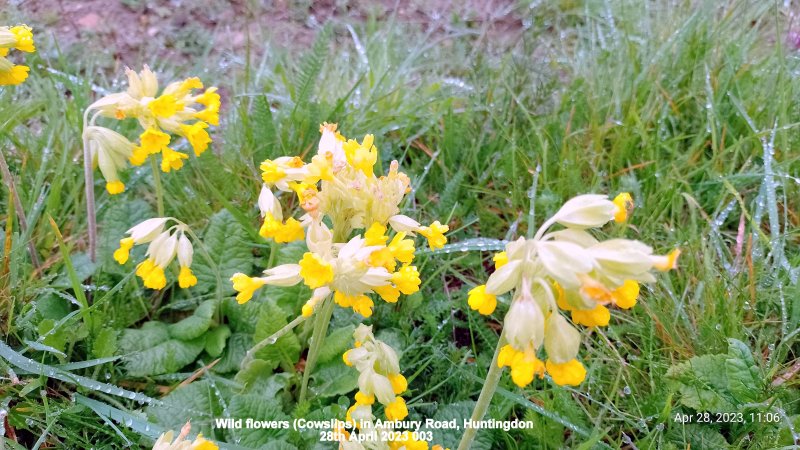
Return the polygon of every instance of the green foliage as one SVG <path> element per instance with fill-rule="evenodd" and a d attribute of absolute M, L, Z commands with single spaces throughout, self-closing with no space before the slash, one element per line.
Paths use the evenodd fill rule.
<path fill-rule="evenodd" d="M 261 349 L 256 353 L 256 357 L 267 362 L 269 368 L 274 369 L 280 366 L 285 370 L 292 370 L 299 357 L 301 349 L 300 343 L 296 335 L 290 331 L 279 338 L 273 343 Z M 254 343 L 260 342 L 287 325 L 286 314 L 277 306 L 269 302 L 264 302 L 261 307 L 255 332 L 253 336 Z"/>
<path fill-rule="evenodd" d="M 436 252 L 418 249 L 416 262 L 423 279 L 422 291 L 393 305 L 378 301 L 369 322 L 400 354 L 411 418 L 466 418 L 472 411 L 510 299 L 503 296 L 491 317 L 479 316 L 466 305 L 466 292 L 491 274 L 491 256 L 507 240 L 526 235 L 532 173 L 539 173 L 534 203 L 537 224 L 575 193 L 632 191 L 637 206 L 629 224 L 606 228 L 607 235 L 643 239 L 660 252 L 681 247 L 680 267 L 643 290 L 637 306 L 629 311 L 613 310 L 610 326 L 586 332 L 581 358 L 590 373 L 582 386 L 562 389 L 546 378 L 521 391 L 505 374 L 488 416 L 533 421 L 532 430 L 479 431 L 479 448 L 791 448 L 800 429 L 797 382 L 791 377 L 800 335 L 797 234 L 798 188 L 798 79 L 790 11 L 775 2 L 640 2 L 590 1 L 524 2 L 510 7 L 502 27 L 461 14 L 444 15 L 440 26 L 424 30 L 371 13 L 363 23 L 341 15 L 319 32 L 308 50 L 253 39 L 253 59 L 225 49 L 223 65 L 218 45 L 202 61 L 202 82 L 222 88 L 224 116 L 211 149 L 176 173 L 164 174 L 167 214 L 185 222 L 201 236 L 192 267 L 200 282 L 190 289 L 145 290 L 131 273 L 146 249 L 138 246 L 125 266 L 111 259 L 125 230 L 155 213 L 149 168 L 125 170 L 126 193 L 110 198 L 96 182 L 100 232 L 97 265 L 87 257 L 84 188 L 80 157 L 81 110 L 99 96 L 93 85 L 119 87 L 117 62 L 102 52 L 72 59 L 85 43 L 31 58 L 31 77 L 21 86 L 0 89 L 0 140 L 30 225 L 26 233 L 13 218 L 7 195 L 0 193 L 0 268 L 7 262 L 8 274 L 0 273 L 0 314 L 5 341 L 23 358 L 44 364 L 25 370 L 10 362 L 21 382 L 7 384 L 0 408 L 8 411 L 5 442 L 11 448 L 148 448 L 161 430 L 179 428 L 187 421 L 210 438 L 251 448 L 327 448 L 314 433 L 219 430 L 211 426 L 213 417 L 257 415 L 319 419 L 343 418 L 355 389 L 355 371 L 341 363 L 341 353 L 352 345 L 353 313 L 338 308 L 313 374 L 309 402 L 296 404 L 310 327 L 308 322 L 264 348 L 246 368 L 239 368 L 248 349 L 296 317 L 311 291 L 305 286 L 263 288 L 250 303 L 237 304 L 228 278 L 234 271 L 254 275 L 271 264 L 297 263 L 305 249 L 303 242 L 274 247 L 257 236 L 258 163 L 268 157 L 314 154 L 320 121 L 336 122 L 349 138 L 374 132 L 381 155 L 375 170 L 383 174 L 395 158 L 414 187 L 402 209 L 423 222 L 448 221 L 450 246 Z M 675 413 L 732 412 L 786 413 L 775 423 L 675 423 Z M 169 57 L 157 70 L 181 77 L 201 72 Z M 460 433 L 437 429 L 434 442 L 454 448 Z M 37 271 L 26 251 L 31 241 L 45 264 Z M 162 400 L 143 408 L 140 397 L 123 386 Z M 59 242 L 46 217 L 53 217 L 65 238 Z M 300 217 L 296 202 L 289 201 L 283 214 Z M 761 146 L 774 137 L 774 159 Z M 157 35 L 147 42 L 167 52 Z M 766 173 L 767 160 L 776 176 L 774 185 Z M 54 48 L 43 34 L 38 48 Z M 218 359 L 210 370 L 192 373 Z M 90 311 L 93 327 L 82 321 Z"/>
<path fill-rule="evenodd" d="M 729 346 L 727 354 L 697 356 L 671 367 L 667 372 L 666 376 L 677 383 L 681 404 L 699 411 L 722 412 L 731 412 L 739 410 L 742 405 L 763 400 L 764 388 L 761 375 L 749 349 L 744 343 L 735 339 L 728 339 Z"/>
<path fill-rule="evenodd" d="M 249 234 L 228 210 L 222 210 L 212 216 L 202 238 L 202 245 L 219 271 L 220 278 L 223 283 L 220 287 L 224 293 L 229 294 L 234 293 L 228 279 L 236 272 L 251 273 L 253 265 L 253 257 L 249 242 Z M 199 251 L 192 268 L 199 283 L 192 289 L 199 294 L 210 292 L 217 286 L 217 276 L 214 269 L 202 255 L 202 251 Z"/>
<path fill-rule="evenodd" d="M 126 371 L 131 376 L 148 376 L 175 372 L 194 361 L 204 348 L 205 341 L 202 337 L 186 341 L 170 337 L 169 326 L 160 322 L 147 322 L 138 329 L 127 329 L 123 331 L 119 341 L 119 353 L 124 356 Z"/>

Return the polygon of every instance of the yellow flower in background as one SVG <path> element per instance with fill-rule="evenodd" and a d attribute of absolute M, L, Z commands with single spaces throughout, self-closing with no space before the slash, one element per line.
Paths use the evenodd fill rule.
<path fill-rule="evenodd" d="M 161 154 L 161 170 L 166 173 L 181 169 L 189 156 L 185 153 L 169 148 L 170 144 L 176 145 L 173 136 L 183 136 L 198 157 L 207 150 L 212 140 L 207 130 L 210 125 L 218 125 L 220 101 L 219 95 L 213 87 L 194 95 L 195 90 L 202 89 L 203 85 L 198 78 L 194 77 L 168 84 L 159 95 L 159 84 L 155 74 L 146 65 L 140 73 L 126 68 L 129 88 L 124 92 L 113 93 L 99 99 L 90 105 L 85 112 L 84 130 L 95 127 L 95 122 L 101 117 L 122 120 L 129 118 L 136 119 L 142 130 L 139 136 L 139 142 L 133 145 L 126 158 L 128 163 L 135 166 L 144 164 L 151 155 Z M 122 192 L 114 179 L 110 179 L 103 173 L 107 181 L 114 184 L 112 190 Z M 121 170 L 125 165 L 118 165 L 115 170 Z M 3 64 L 0 59 L 0 73 Z"/>
<path fill-rule="evenodd" d="M 639 283 L 655 281 L 652 270 L 668 270 L 676 267 L 679 251 L 675 250 L 666 255 L 654 255 L 650 247 L 638 241 L 623 239 L 599 240 L 587 230 L 613 222 L 625 222 L 633 208 L 633 200 L 629 194 L 623 193 L 611 200 L 601 195 L 582 195 L 569 200 L 529 239 L 521 238 L 507 244 L 504 251 L 494 255 L 495 270 L 484 284 L 469 290 L 468 301 L 470 308 L 484 314 L 490 314 L 496 306 L 496 297 L 514 291 L 510 308 L 505 316 L 503 336 L 507 343 L 499 353 L 498 366 L 511 368 L 512 381 L 523 388 L 537 376 L 549 374 L 554 383 L 561 385 L 578 385 L 585 379 L 586 369 L 578 359 L 582 338 L 575 326 L 599 327 L 608 325 L 611 319 L 610 304 L 626 310 L 636 305 L 640 290 Z M 563 225 L 564 230 L 550 231 L 555 224 Z M 561 310 L 570 312 L 571 322 L 562 315 Z M 413 229 L 416 225 L 405 219 L 404 225 Z M 541 352 L 546 358 L 538 359 Z"/>
<path fill-rule="evenodd" d="M 17 65 L 13 63 L 7 58 L 10 49 L 13 49 L 30 53 L 35 51 L 35 47 L 33 39 L 32 29 L 24 24 L 19 26 L 9 27 L 6 26 L 0 27 L 0 86 L 5 85 L 16 85 L 20 84 L 26 80 L 28 76 L 30 68 L 24 65 Z"/>
<path fill-rule="evenodd" d="M 187 422 L 183 427 L 179 435 L 175 437 L 174 432 L 171 430 L 164 433 L 158 438 L 151 450 L 219 450 L 218 445 L 211 441 L 206 439 L 200 433 L 194 440 L 186 439 L 191 430 L 191 424 Z"/>

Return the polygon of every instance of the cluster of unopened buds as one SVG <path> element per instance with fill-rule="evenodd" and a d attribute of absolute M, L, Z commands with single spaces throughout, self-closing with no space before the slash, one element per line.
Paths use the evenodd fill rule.
<path fill-rule="evenodd" d="M 106 181 L 106 189 L 111 194 L 119 194 L 126 189 L 118 173 L 130 164 L 137 166 L 142 164 L 151 156 L 161 154 L 160 168 L 164 172 L 179 170 L 189 156 L 170 147 L 173 134 L 186 138 L 196 156 L 200 156 L 208 147 L 211 139 L 207 131 L 209 125 L 219 125 L 220 97 L 215 87 L 211 87 L 197 94 L 193 92 L 204 88 L 199 78 L 194 77 L 168 84 L 159 95 L 159 85 L 155 74 L 147 66 L 139 73 L 126 68 L 129 86 L 126 92 L 110 94 L 91 104 L 85 112 L 83 137 L 84 145 L 88 146 L 93 164 L 97 165 Z M 119 120 L 135 118 L 143 130 L 136 144 L 118 132 L 95 124 L 97 117 L 104 117 Z"/>
<path fill-rule="evenodd" d="M 289 286 L 302 282 L 314 291 L 302 309 L 303 316 L 310 317 L 317 307 L 331 295 L 337 305 L 352 309 L 364 317 L 371 317 L 374 303 L 369 294 L 375 294 L 389 303 L 397 303 L 400 294 L 409 295 L 417 292 L 421 281 L 416 266 L 412 265 L 416 248 L 413 236 L 419 234 L 425 237 L 431 249 L 440 248 L 447 242 L 444 234 L 449 228 L 437 221 L 426 227 L 407 216 L 399 214 L 399 204 L 409 190 L 410 181 L 406 175 L 398 170 L 398 162 L 392 162 L 388 176 L 375 177 L 373 167 L 377 161 L 377 152 L 370 134 L 361 143 L 346 139 L 336 132 L 336 125 L 324 124 L 320 128 L 322 135 L 317 153 L 307 165 L 299 157 L 283 157 L 261 163 L 263 186 L 257 202 L 263 218 L 260 235 L 281 243 L 305 239 L 308 250 L 296 264 L 285 264 L 267 269 L 262 277 L 252 277 L 239 272 L 231 278 L 239 303 L 249 302 L 256 290 L 266 285 Z M 299 220 L 290 217 L 285 219 L 280 203 L 272 188 L 285 193 L 295 192 L 305 213 Z M 363 233 L 350 237 L 356 229 L 364 229 Z M 331 221 L 332 229 L 323 220 L 326 216 Z M 389 228 L 395 231 L 389 236 Z"/>
<path fill-rule="evenodd" d="M 148 244 L 146 259 L 136 266 L 136 275 L 141 278 L 145 287 L 152 289 L 163 289 L 167 283 L 165 271 L 171 263 L 177 257 L 179 268 L 177 279 L 180 288 L 188 288 L 197 284 L 197 280 L 191 269 L 194 251 L 190 235 L 190 230 L 187 225 L 175 219 L 166 217 L 148 219 L 138 224 L 127 231 L 128 236 L 120 240 L 120 247 L 113 254 L 114 259 L 120 264 L 124 264 L 128 261 L 130 251 L 135 245 Z M 166 226 L 171 221 L 175 223 L 169 229 Z"/>
<path fill-rule="evenodd" d="M 187 422 L 182 428 L 177 438 L 172 430 L 166 432 L 161 435 L 155 443 L 152 450 L 219 450 L 219 446 L 215 443 L 206 439 L 200 434 L 193 440 L 187 438 L 191 430 L 191 425 Z"/>
<path fill-rule="evenodd" d="M 579 385 L 584 379 L 587 371 L 577 358 L 582 337 L 573 324 L 591 327 L 608 325 L 610 317 L 608 306 L 613 305 L 623 309 L 631 308 L 636 304 L 639 293 L 639 283 L 656 281 L 651 270 L 667 271 L 676 267 L 679 249 L 665 255 L 654 255 L 652 248 L 639 241 L 619 238 L 600 241 L 588 230 L 601 227 L 611 221 L 624 222 L 633 206 L 631 195 L 624 193 L 611 200 L 602 195 L 581 195 L 566 202 L 558 212 L 543 224 L 531 239 L 520 238 L 507 244 L 505 251 L 494 256 L 495 271 L 484 284 L 469 291 L 468 302 L 471 308 L 485 315 L 493 313 L 497 305 L 497 297 L 513 290 L 513 297 L 504 321 L 503 340 L 508 343 L 501 348 L 497 361 L 498 367 L 510 366 L 512 379 L 519 387 L 526 387 L 537 374 L 542 379 L 547 372 L 558 385 Z M 538 357 L 542 345 L 546 353 L 546 361 L 542 362 Z M 570 313 L 573 325 L 562 314 L 560 309 Z M 557 223 L 565 228 L 555 231 L 549 231 Z"/>
<path fill-rule="evenodd" d="M 35 46 L 33 38 L 32 29 L 25 25 L 12 26 L 14 27 L 0 26 L 0 86 L 5 85 L 17 85 L 23 82 L 27 79 L 30 68 L 24 65 L 16 65 L 7 58 L 10 49 L 14 49 L 20 51 L 30 53 L 35 52 Z"/>

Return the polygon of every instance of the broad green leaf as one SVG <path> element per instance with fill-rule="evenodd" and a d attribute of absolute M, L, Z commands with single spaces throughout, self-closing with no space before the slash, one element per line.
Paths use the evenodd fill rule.
<path fill-rule="evenodd" d="M 192 432 L 200 432 L 207 436 L 213 435 L 212 431 L 213 419 L 216 415 L 219 407 L 217 391 L 208 380 L 204 379 L 193 382 L 186 386 L 178 387 L 163 398 L 160 403 L 147 408 L 148 416 L 157 423 L 167 429 L 178 430 L 189 420 L 192 424 Z"/>
<path fill-rule="evenodd" d="M 353 341 L 353 337 L 354 325 L 347 325 L 349 326 L 337 328 L 326 337 L 320 350 L 317 361 L 320 365 L 337 359 L 341 359 L 343 353 L 352 347 Z"/>
<path fill-rule="evenodd" d="M 147 376 L 175 372 L 194 361 L 204 348 L 204 341 L 202 337 L 188 341 L 179 340 L 170 338 L 167 325 L 159 322 L 148 322 L 140 329 L 128 329 L 124 330 L 119 340 L 120 352 L 124 357 L 126 368 L 130 376 Z"/>
<path fill-rule="evenodd" d="M 213 371 L 220 373 L 226 373 L 238 371 L 241 363 L 246 353 L 252 346 L 252 335 L 244 333 L 234 333 L 228 338 L 219 363 L 213 367 Z"/>
<path fill-rule="evenodd" d="M 97 263 L 92 263 L 89 257 L 86 253 L 75 253 L 69 256 L 76 273 L 78 281 L 83 282 L 91 276 L 93 275 L 97 267 Z M 72 288 L 72 283 L 66 269 L 51 283 L 52 288 L 57 288 L 65 289 Z"/>
<path fill-rule="evenodd" d="M 232 418 L 245 420 L 250 419 L 261 421 L 289 421 L 289 416 L 284 413 L 278 400 L 271 398 L 266 398 L 260 395 L 246 394 L 234 395 L 228 408 Z M 226 433 L 232 436 L 227 439 L 237 442 L 241 445 L 253 448 L 262 448 L 272 441 L 288 436 L 289 429 L 264 428 L 260 429 L 243 427 L 242 429 L 230 430 Z"/>
<path fill-rule="evenodd" d="M 732 395 L 741 403 L 756 402 L 760 400 L 763 387 L 763 382 L 750 349 L 742 342 L 732 338 L 728 340 L 729 344 L 728 357 L 725 362 L 726 373 L 728 381 L 728 388 Z"/>
<path fill-rule="evenodd" d="M 318 365 L 311 376 L 312 380 L 311 387 L 312 392 L 317 396 L 322 397 L 329 397 L 348 394 L 356 388 L 358 379 L 358 371 L 352 367 L 348 367 L 340 358 L 327 363 Z"/>
<path fill-rule="evenodd" d="M 266 361 L 259 359 L 253 359 L 241 370 L 236 374 L 234 380 L 243 386 L 247 390 L 261 378 L 270 376 L 273 372 L 271 365 Z"/>
<path fill-rule="evenodd" d="M 71 312 L 73 305 L 66 299 L 53 294 L 46 294 L 36 300 L 36 308 L 44 320 L 45 319 L 52 319 L 57 321 L 63 318 Z"/>
<path fill-rule="evenodd" d="M 440 407 L 432 418 L 436 421 L 451 421 L 455 419 L 456 425 L 462 428 L 464 420 L 470 418 L 475 405 L 473 401 L 465 400 Z M 432 431 L 434 439 L 431 444 L 438 444 L 448 448 L 457 448 L 463 432 L 460 428 L 452 429 L 427 429 L 423 427 L 420 431 Z M 477 450 L 488 450 L 492 448 L 492 431 L 487 429 L 483 429 L 478 432 L 475 440 L 471 448 Z"/>
<path fill-rule="evenodd" d="M 669 378 L 675 380 L 679 383 L 679 390 L 681 394 L 681 404 L 699 411 L 724 412 L 735 411 L 734 407 L 727 395 L 727 379 L 725 367 L 726 355 L 706 355 L 693 357 L 688 361 L 671 367 L 665 375 Z"/>
<path fill-rule="evenodd" d="M 267 361 L 273 370 L 280 365 L 286 370 L 293 370 L 293 366 L 299 359 L 301 348 L 300 344 L 294 332 L 290 331 L 279 338 L 274 344 L 268 345 L 260 350 L 256 354 L 256 358 Z M 261 341 L 287 325 L 286 316 L 282 309 L 269 302 L 264 302 L 261 308 L 258 322 L 254 336 L 254 344 Z"/>
<path fill-rule="evenodd" d="M 680 448 L 696 450 L 717 450 L 731 447 L 722 434 L 710 426 L 702 424 L 687 424 L 680 426 L 675 426 L 667 433 L 666 438 L 677 444 Z"/>
<path fill-rule="evenodd" d="M 675 382 L 681 395 L 681 404 L 699 411 L 720 412 L 735 412 L 741 404 L 762 401 L 763 383 L 751 352 L 747 345 L 735 339 L 729 339 L 728 354 L 705 355 L 693 357 L 688 361 L 672 366 L 667 373 L 667 378 Z"/>
<path fill-rule="evenodd" d="M 95 358 L 105 358 L 113 356 L 117 350 L 117 330 L 110 328 L 102 328 L 98 333 L 93 342 L 92 355 Z"/>
<path fill-rule="evenodd" d="M 187 317 L 176 323 L 169 325 L 169 333 L 171 337 L 183 340 L 190 340 L 199 337 L 208 330 L 212 323 L 217 304 L 216 300 L 207 300 L 199 305 L 195 311 L 191 316 Z"/>
<path fill-rule="evenodd" d="M 251 274 L 253 270 L 253 255 L 249 244 L 250 238 L 247 232 L 239 222 L 226 210 L 222 210 L 212 216 L 202 239 L 203 244 L 219 270 L 222 284 L 222 291 L 226 296 L 234 293 L 229 278 L 236 272 Z M 197 294 L 207 293 L 213 290 L 217 283 L 217 278 L 214 270 L 198 250 L 196 252 L 192 268 L 199 283 L 193 288 L 193 292 Z"/>
<path fill-rule="evenodd" d="M 241 305 L 233 298 L 227 298 L 223 300 L 221 312 L 228 319 L 228 323 L 234 333 L 245 333 L 250 334 L 254 333 L 256 329 L 256 325 L 258 321 L 261 304 L 255 301 L 250 301 Z"/>
<path fill-rule="evenodd" d="M 63 327 L 54 331 L 53 332 L 56 322 L 51 319 L 45 319 L 38 324 L 37 329 L 40 336 L 47 336 L 40 341 L 46 346 L 51 347 L 59 352 L 63 352 L 65 348 L 68 337 L 68 333 L 67 328 Z"/>
<path fill-rule="evenodd" d="M 231 334 L 230 328 L 226 325 L 222 325 L 217 327 L 206 333 L 205 340 L 205 349 L 208 354 L 213 357 L 216 358 L 220 356 L 224 350 L 228 338 Z"/>

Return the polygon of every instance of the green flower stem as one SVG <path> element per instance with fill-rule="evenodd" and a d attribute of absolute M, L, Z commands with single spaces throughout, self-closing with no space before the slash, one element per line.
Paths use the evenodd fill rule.
<path fill-rule="evenodd" d="M 307 396 L 309 379 L 316 363 L 317 358 L 325 338 L 328 329 L 335 304 L 333 300 L 332 296 L 328 296 L 323 302 L 318 311 L 315 321 L 309 349 L 303 374 L 303 377 L 299 399 L 299 403 L 303 403 Z"/>
<path fill-rule="evenodd" d="M 476 422 L 482 420 L 484 417 L 499 383 L 503 370 L 497 363 L 501 348 L 506 344 L 504 335 L 501 335 L 498 342 L 488 373 L 474 410 L 471 416 L 471 421 Z M 469 450 L 477 434 L 477 428 L 471 427 L 466 429 L 458 446 L 458 450 Z"/>
<path fill-rule="evenodd" d="M 150 157 L 150 162 L 151 168 L 152 170 L 154 183 L 156 196 L 158 217 L 164 217 L 165 213 L 164 204 L 164 192 L 159 169 L 158 165 L 154 157 Z"/>

